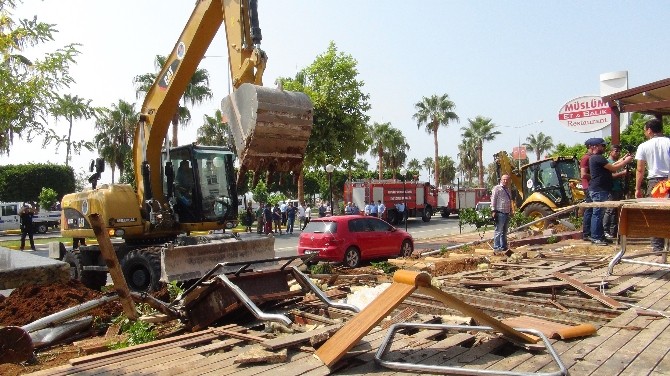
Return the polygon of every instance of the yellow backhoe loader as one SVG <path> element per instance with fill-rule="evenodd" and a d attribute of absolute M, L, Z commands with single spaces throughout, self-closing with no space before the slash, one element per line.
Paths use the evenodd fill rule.
<path fill-rule="evenodd" d="M 493 155 L 499 177 L 505 174 L 510 175 L 511 181 L 512 193 L 515 209 L 536 220 L 551 214 L 559 209 L 564 208 L 584 200 L 585 196 L 581 185 L 579 165 L 579 160 L 574 157 L 553 157 L 520 166 L 516 164 L 504 150 Z M 547 224 L 541 221 L 535 226 L 536 230 L 542 228 Z"/>
<path fill-rule="evenodd" d="M 272 237 L 258 236 L 239 237 L 227 234 L 205 237 L 191 237 L 189 232 L 223 229 L 237 223 L 238 195 L 234 165 L 235 155 L 226 147 L 187 145 L 169 149 L 166 134 L 186 87 L 220 26 L 224 25 L 227 40 L 230 70 L 234 92 L 222 102 L 224 118 L 232 130 L 240 163 L 239 177 L 250 171 L 289 172 L 300 173 L 307 143 L 311 133 L 313 105 L 306 94 L 262 87 L 262 77 L 268 56 L 260 48 L 261 37 L 256 0 L 199 0 L 170 55 L 145 98 L 134 137 L 133 158 L 137 189 L 125 184 L 95 185 L 105 165 L 101 160 L 94 164 L 97 173 L 92 177 L 93 189 L 67 195 L 62 200 L 62 236 L 75 238 L 75 247 L 68 249 L 62 245 L 51 250 L 51 256 L 60 258 L 70 264 L 73 275 L 91 288 L 101 288 L 108 277 L 98 246 L 77 246 L 78 240 L 94 236 L 87 216 L 95 212 L 101 216 L 111 236 L 116 237 L 115 248 L 124 274 L 132 291 L 145 291 L 157 288 L 160 281 L 186 280 L 198 278 L 218 263 L 274 258 L 274 241 Z"/>

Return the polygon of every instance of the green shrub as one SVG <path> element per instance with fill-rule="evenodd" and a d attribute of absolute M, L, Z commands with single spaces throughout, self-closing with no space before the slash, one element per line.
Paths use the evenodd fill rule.
<path fill-rule="evenodd" d="M 0 201 L 6 202 L 19 201 L 37 201 L 43 188 L 49 188 L 57 192 L 57 200 L 62 199 L 63 195 L 70 193 L 75 192 L 75 178 L 73 169 L 67 166 L 52 164 L 26 164 L 24 165 L 10 165 L 0 166 Z"/>
<path fill-rule="evenodd" d="M 398 270 L 398 267 L 386 261 L 381 261 L 383 262 L 372 262 L 370 263 L 373 268 L 378 269 L 382 271 L 386 274 L 391 274 Z"/>
<path fill-rule="evenodd" d="M 43 210 L 50 210 L 55 205 L 58 200 L 58 195 L 56 191 L 50 188 L 43 187 L 38 197 L 39 206 Z"/>

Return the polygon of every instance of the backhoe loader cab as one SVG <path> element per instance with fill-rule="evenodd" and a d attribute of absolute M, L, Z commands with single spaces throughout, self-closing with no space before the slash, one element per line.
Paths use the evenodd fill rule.
<path fill-rule="evenodd" d="M 210 146 L 197 146 L 192 144 L 171 149 L 169 154 L 164 152 L 162 157 L 163 175 L 163 194 L 170 199 L 177 216 L 177 222 L 181 224 L 191 223 L 214 222 L 221 224 L 225 224 L 227 228 L 235 227 L 237 220 L 237 208 L 238 204 L 235 184 L 234 153 L 227 148 Z M 169 189 L 172 182 L 174 189 Z"/>
<path fill-rule="evenodd" d="M 534 193 L 539 192 L 544 196 L 556 207 L 562 207 L 570 205 L 575 202 L 575 196 L 580 194 L 572 189 L 570 185 L 575 184 L 579 181 L 579 167 L 574 158 L 567 158 L 559 157 L 557 160 L 550 159 L 531 164 L 522 168 L 523 176 L 523 197 L 527 198 L 531 197 Z M 584 199 L 583 196 L 578 199 Z"/>
<path fill-rule="evenodd" d="M 557 210 L 577 203 L 583 200 L 585 196 L 580 183 L 579 160 L 574 157 L 554 157 L 521 166 L 521 172 L 516 166 L 507 153 L 503 151 L 493 155 L 497 165 L 498 178 L 505 174 L 510 175 L 512 182 L 512 195 L 517 209 L 534 220 L 550 215 Z M 533 227 L 538 230 L 544 227 L 546 223 L 540 222 Z"/>

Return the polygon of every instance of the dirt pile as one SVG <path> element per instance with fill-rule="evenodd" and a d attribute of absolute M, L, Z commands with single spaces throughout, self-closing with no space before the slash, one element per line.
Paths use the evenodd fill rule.
<path fill-rule="evenodd" d="M 7 298 L 0 298 L 0 326 L 22 326 L 49 315 L 80 304 L 102 297 L 102 293 L 89 289 L 75 279 L 65 283 L 42 285 L 30 285 L 15 289 Z M 103 323 L 122 312 L 122 307 L 118 301 L 113 301 L 84 314 L 102 318 Z"/>

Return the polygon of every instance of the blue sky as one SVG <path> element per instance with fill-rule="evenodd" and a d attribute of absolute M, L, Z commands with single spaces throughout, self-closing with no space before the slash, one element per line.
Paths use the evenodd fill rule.
<path fill-rule="evenodd" d="M 669 77 L 668 33 L 664 31 L 664 22 L 670 19 L 670 7 L 663 1 L 429 1 L 355 1 L 259 0 L 259 14 L 263 37 L 262 47 L 270 57 L 264 79 L 266 86 L 272 86 L 278 76 L 291 76 L 308 65 L 334 41 L 340 51 L 351 55 L 358 61 L 359 77 L 365 84 L 363 90 L 369 94 L 372 108 L 369 112 L 371 122 L 388 122 L 403 131 L 411 147 L 409 156 L 420 160 L 433 156 L 433 137 L 418 127 L 412 117 L 415 103 L 425 96 L 447 93 L 455 103 L 460 122 L 439 130 L 439 152 L 455 159 L 462 127 L 467 125 L 467 119 L 480 115 L 491 118 L 503 134 L 484 146 L 485 162 L 489 164 L 495 151 L 510 150 L 531 133 L 544 132 L 558 142 L 573 144 L 602 133 L 585 134 L 568 131 L 558 121 L 558 111 L 564 103 L 575 97 L 599 94 L 599 74 L 616 71 L 628 71 L 630 88 Z M 82 54 L 71 72 L 78 83 L 65 92 L 92 99 L 95 106 L 109 106 L 121 99 L 136 103 L 139 110 L 143 98 L 136 99 L 132 79 L 135 75 L 154 71 L 153 60 L 156 54 L 168 55 L 193 9 L 194 1 L 158 0 L 85 1 L 81 0 L 26 0 L 15 11 L 16 16 L 33 17 L 57 25 L 56 42 L 49 45 L 50 50 L 71 42 L 81 43 Z M 210 72 L 214 99 L 192 110 L 193 120 L 188 129 L 180 130 L 180 143 L 192 142 L 205 114 L 213 114 L 228 91 L 228 74 L 226 57 L 225 38 L 222 30 L 214 40 L 201 66 Z M 42 149 L 33 144 L 34 153 L 21 153 L 24 143 L 19 140 L 4 163 L 47 162 L 64 163 L 66 147 Z M 75 125 L 75 135 L 93 138 L 93 122 L 83 121 Z M 82 169 L 95 154 L 86 153 L 75 157 L 74 169 Z M 65 135 L 68 126 L 62 121 L 53 125 Z M 102 183 L 111 181 L 111 175 L 105 173 Z"/>

